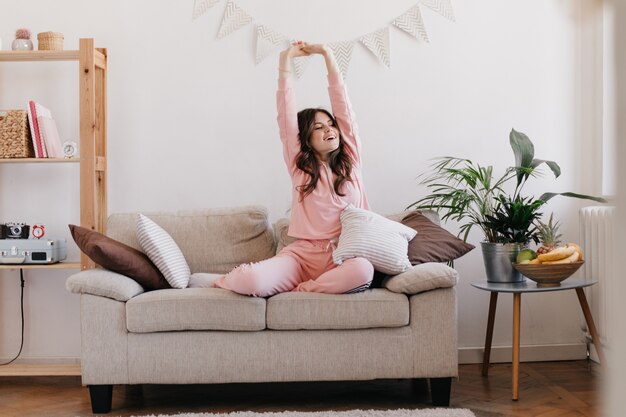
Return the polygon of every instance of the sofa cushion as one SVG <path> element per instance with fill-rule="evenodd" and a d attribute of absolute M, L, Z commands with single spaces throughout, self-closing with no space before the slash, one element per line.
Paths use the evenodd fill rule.
<path fill-rule="evenodd" d="M 285 247 L 297 240 L 298 239 L 288 236 L 288 232 L 290 221 L 286 218 L 281 218 L 275 222 L 273 226 L 275 234 L 275 238 L 277 243 L 276 254 Z M 438 213 L 432 210 L 408 210 L 401 212 L 391 214 L 384 216 L 391 220 L 399 222 L 409 214 L 417 212 L 422 214 L 436 225 L 440 224 Z"/>
<path fill-rule="evenodd" d="M 104 269 L 94 268 L 79 272 L 69 277 L 66 281 L 66 287 L 68 291 L 78 294 L 89 294 L 113 299 L 119 301 L 124 302 L 144 292 L 144 288 L 139 283 L 124 275 Z"/>
<path fill-rule="evenodd" d="M 226 273 L 242 263 L 255 262 L 272 257 L 275 253 L 274 235 L 269 223 L 267 210 L 259 205 L 238 208 L 210 209 L 188 211 L 153 213 L 145 213 L 171 236 L 180 248 L 192 272 Z M 107 225 L 107 235 L 137 249 L 139 245 L 135 233 L 136 214 L 114 214 L 109 217 Z"/>
<path fill-rule="evenodd" d="M 136 249 L 115 240 L 96 231 L 83 227 L 70 224 L 69 227 L 74 240 L 83 253 L 84 253 L 92 260 L 107 270 L 113 271 L 131 278 L 141 285 L 144 289 L 149 290 L 167 288 L 171 287 L 159 270 L 146 255 Z"/>
<path fill-rule="evenodd" d="M 191 273 L 184 256 L 179 247 L 169 234 L 146 216 L 139 214 L 137 220 L 136 232 L 139 243 L 143 250 L 149 258 L 157 267 L 171 286 L 171 287 L 181 289 L 187 287 Z"/>
<path fill-rule="evenodd" d="M 409 324 L 409 305 L 407 296 L 391 292 L 385 289 L 374 289 L 354 294 L 329 294 L 298 292 L 290 292 L 278 294 L 268 299 L 267 304 L 267 328 L 278 330 L 297 330 L 350 329 L 393 327 L 401 327 Z"/>
<path fill-rule="evenodd" d="M 214 288 L 213 285 L 215 281 L 224 276 L 224 274 L 199 273 L 198 273 L 193 273 L 190 277 L 188 288 Z"/>
<path fill-rule="evenodd" d="M 265 329 L 265 321 L 266 303 L 265 299 L 245 296 L 226 290 L 217 288 L 187 288 L 185 289 L 166 289 L 145 293 L 131 299 L 126 303 L 127 325 L 128 331 L 135 333 L 145 333 L 166 331 L 205 330 L 257 331 Z"/>
<path fill-rule="evenodd" d="M 370 211 L 349 205 L 339 214 L 342 228 L 337 247 L 333 252 L 333 259 L 336 265 L 341 265 L 347 258 L 362 257 L 370 261 L 376 270 L 389 274 L 398 274 L 412 267 L 407 255 L 408 243 L 417 234 L 415 230 Z"/>
<path fill-rule="evenodd" d="M 413 264 L 432 262 L 447 262 L 459 258 L 476 247 L 467 243 L 431 221 L 429 218 L 418 212 L 412 212 L 402 219 L 402 224 L 412 228 L 418 232 L 417 236 L 409 242 L 408 251 L 409 260 Z"/>
<path fill-rule="evenodd" d="M 459 275 L 456 270 L 441 263 L 431 263 L 424 263 L 414 266 L 409 270 L 398 275 L 386 278 L 383 282 L 383 286 L 392 292 L 408 294 L 416 294 L 438 288 L 447 288 L 455 286 L 458 283 Z"/>
<path fill-rule="evenodd" d="M 407 216 L 412 213 L 420 213 L 428 218 L 432 222 L 437 225 L 440 225 L 440 220 L 439 215 L 436 211 L 427 209 L 416 210 L 410 209 L 412 210 L 407 210 L 400 212 L 385 215 L 387 218 L 394 221 L 400 222 Z"/>
<path fill-rule="evenodd" d="M 290 220 L 286 218 L 281 218 L 274 223 L 273 227 L 274 229 L 275 239 L 277 243 L 276 253 L 279 253 L 282 249 L 290 244 L 295 242 L 298 239 L 288 235 Z"/>

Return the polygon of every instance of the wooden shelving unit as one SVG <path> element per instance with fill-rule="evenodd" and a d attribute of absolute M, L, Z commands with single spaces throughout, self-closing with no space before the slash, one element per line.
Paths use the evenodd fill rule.
<path fill-rule="evenodd" d="M 49 61 L 78 61 L 78 68 L 80 123 L 80 157 L 67 159 L 59 158 L 30 158 L 0 159 L 0 163 L 80 163 L 80 222 L 81 226 L 104 233 L 106 228 L 107 210 L 106 147 L 107 99 L 107 53 L 105 48 L 95 48 L 93 39 L 79 39 L 79 50 L 57 51 L 0 51 L 0 62 Z M 0 269 L 42 269 L 77 268 L 86 269 L 96 267 L 92 261 L 82 253 L 80 262 L 65 262 L 48 265 L 0 265 Z"/>
<path fill-rule="evenodd" d="M 81 376 L 81 371 L 80 364 L 53 364 L 49 365 L 37 364 L 12 364 L 0 367 L 0 376 Z"/>
<path fill-rule="evenodd" d="M 79 50 L 61 51 L 0 51 L 0 63 L 17 62 L 78 61 L 80 140 L 80 156 L 75 158 L 24 158 L 0 159 L 0 164 L 80 163 L 80 222 L 81 226 L 105 233 L 107 215 L 106 142 L 107 102 L 107 49 L 95 48 L 93 39 L 80 39 Z M 14 364 L 0 368 L 0 375 L 80 375 L 80 364 L 56 364 L 48 365 L 26 364 Z M 81 252 L 80 262 L 63 262 L 47 265 L 36 264 L 26 265 L 0 265 L 0 270 L 79 269 L 94 268 L 95 264 Z"/>
<path fill-rule="evenodd" d="M 80 162 L 80 158 L 76 157 L 77 158 L 0 158 L 0 163 L 65 163 Z"/>
<path fill-rule="evenodd" d="M 77 269 L 81 268 L 81 262 L 59 262 L 52 264 L 29 264 L 31 265 L 23 264 L 16 265 L 14 264 L 7 264 L 9 265 L 0 264 L 0 270 L 6 270 L 25 269 L 23 270 L 32 269 Z"/>
<path fill-rule="evenodd" d="M 63 51 L 0 51 L 0 61 L 9 61 L 13 62 L 24 61 L 59 61 L 78 60 L 80 56 L 80 52 L 75 50 L 65 50 Z"/>

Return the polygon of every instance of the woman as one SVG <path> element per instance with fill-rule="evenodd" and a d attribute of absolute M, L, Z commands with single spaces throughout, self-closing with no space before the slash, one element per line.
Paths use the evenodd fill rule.
<path fill-rule="evenodd" d="M 266 297 L 282 292 L 295 291 L 330 293 L 345 293 L 362 291 L 370 285 L 373 275 L 373 266 L 364 258 L 349 259 L 339 266 L 333 264 L 332 253 L 341 230 L 340 213 L 349 203 L 360 208 L 369 209 L 361 178 L 360 142 L 354 117 L 340 73 L 332 51 L 324 45 L 313 44 L 297 41 L 280 54 L 277 99 L 278 122 L 285 161 L 292 179 L 292 189 L 293 197 L 289 235 L 298 239 L 272 258 L 258 263 L 241 265 L 216 282 L 215 286 L 242 294 Z M 323 109 L 305 109 L 297 113 L 291 66 L 291 59 L 310 55 L 321 55 L 325 60 L 328 73 L 329 95 L 334 115 Z"/>

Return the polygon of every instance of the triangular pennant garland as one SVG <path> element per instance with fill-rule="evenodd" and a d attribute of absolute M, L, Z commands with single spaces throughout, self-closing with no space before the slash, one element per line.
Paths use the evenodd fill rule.
<path fill-rule="evenodd" d="M 367 34 L 357 39 L 383 63 L 390 68 L 390 47 L 389 26 L 393 25 L 417 39 L 430 42 L 423 19 L 420 4 L 429 8 L 451 21 L 455 21 L 451 0 L 416 0 L 416 4 L 389 23 L 384 28 Z M 278 48 L 282 47 L 286 43 L 288 38 L 257 21 L 257 33 L 255 61 L 257 65 Z M 217 36 L 220 39 L 256 20 L 240 7 L 237 0 L 228 0 Z M 328 45 L 333 51 L 339 68 L 344 78 L 346 77 L 356 39 L 355 40 L 329 43 Z M 193 20 L 194 20 L 203 14 L 221 0 L 194 0 Z M 306 69 L 310 56 L 295 58 L 293 64 L 296 77 L 300 78 Z"/>
<path fill-rule="evenodd" d="M 443 16 L 452 21 L 455 21 L 455 19 L 452 7 L 450 0 L 420 0 L 422 4 L 432 9 Z"/>
<path fill-rule="evenodd" d="M 203 14 L 210 8 L 219 2 L 219 0 L 194 0 L 194 4 L 193 17 L 194 20 Z"/>
<path fill-rule="evenodd" d="M 236 5 L 233 0 L 228 0 L 224 15 L 220 27 L 217 37 L 220 39 L 248 24 L 254 20 L 251 16 L 246 13 L 243 9 Z"/>
<path fill-rule="evenodd" d="M 295 72 L 296 78 L 300 78 L 306 68 L 306 67 L 309 62 L 310 56 L 305 56 L 301 57 L 298 57 L 294 59 L 293 60 L 293 64 Z"/>
<path fill-rule="evenodd" d="M 391 23 L 416 38 L 420 38 L 426 42 L 429 42 L 428 36 L 424 25 L 420 10 L 418 5 L 415 5 Z"/>
<path fill-rule="evenodd" d="M 376 56 L 388 67 L 390 67 L 389 35 L 389 27 L 384 28 L 366 35 L 358 39 Z"/>
<path fill-rule="evenodd" d="M 346 78 L 348 69 L 351 59 L 354 43 L 353 41 L 343 41 L 345 42 L 332 43 L 328 45 L 331 49 L 336 59 L 339 68 L 342 73 L 343 77 Z"/>
<path fill-rule="evenodd" d="M 257 30 L 256 60 L 257 65 L 264 59 L 274 50 L 286 41 L 285 37 L 279 33 L 263 25 L 258 25 Z"/>

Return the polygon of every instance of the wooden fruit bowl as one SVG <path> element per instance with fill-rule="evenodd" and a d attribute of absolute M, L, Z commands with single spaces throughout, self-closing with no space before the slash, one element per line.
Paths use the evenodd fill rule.
<path fill-rule="evenodd" d="M 542 287 L 559 286 L 561 282 L 569 277 L 577 271 L 584 263 L 584 261 L 579 261 L 577 262 L 562 264 L 523 264 L 513 263 L 513 267 L 523 275 L 536 282 L 538 287 Z"/>

